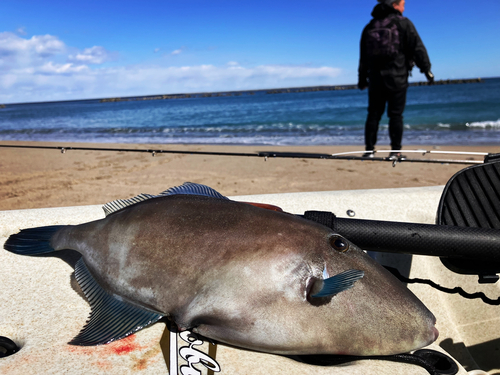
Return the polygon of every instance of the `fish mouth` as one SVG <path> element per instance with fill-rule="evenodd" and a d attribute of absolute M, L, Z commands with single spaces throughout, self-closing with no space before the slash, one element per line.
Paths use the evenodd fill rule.
<path fill-rule="evenodd" d="M 434 336 L 433 342 L 436 341 L 439 336 L 439 332 L 437 328 L 435 326 L 433 327 L 432 328 L 432 329 Z"/>
<path fill-rule="evenodd" d="M 436 319 L 434 315 L 432 313 L 431 318 L 431 319 L 429 323 L 429 327 L 427 335 L 427 339 L 422 347 L 427 346 L 436 341 L 439 336 L 439 332 L 435 325 L 436 325 Z"/>
<path fill-rule="evenodd" d="M 432 316 L 432 332 L 434 336 L 434 338 L 432 342 L 436 341 L 439 336 L 439 332 L 435 325 L 436 325 L 437 321 L 437 320 L 433 313 Z"/>

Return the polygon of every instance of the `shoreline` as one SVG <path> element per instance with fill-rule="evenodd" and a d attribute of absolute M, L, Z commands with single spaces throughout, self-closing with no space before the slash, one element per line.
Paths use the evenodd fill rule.
<path fill-rule="evenodd" d="M 155 194 L 188 181 L 208 185 L 225 195 L 242 195 L 318 191 L 372 189 L 444 185 L 455 173 L 468 165 L 447 164 L 399 163 L 393 168 L 392 163 L 371 161 L 293 158 L 254 157 L 189 154 L 158 154 L 112 151 L 68 150 L 64 153 L 57 149 L 0 148 L 0 168 L 2 175 L 0 182 L 0 210 L 103 204 L 116 199 L 128 198 L 141 193 Z M 6 145 L 17 145 L 142 149 L 164 149 L 203 152 L 256 153 L 265 151 L 319 153 L 330 154 L 362 150 L 364 146 L 277 146 L 243 145 L 169 144 L 26 142 L 0 142 Z M 500 151 L 498 145 L 452 146 L 416 146 L 406 145 L 402 151 L 416 149 L 496 153 Z M 482 155 L 445 155 L 447 159 L 484 160 Z M 412 158 L 430 159 L 429 155 L 424 156 L 411 154 Z M 388 146 L 380 146 L 379 150 L 389 150 Z"/>

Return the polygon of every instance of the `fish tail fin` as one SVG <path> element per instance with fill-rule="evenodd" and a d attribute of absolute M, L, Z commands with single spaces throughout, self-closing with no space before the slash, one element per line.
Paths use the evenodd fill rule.
<path fill-rule="evenodd" d="M 33 255 L 49 253 L 56 250 L 51 246 L 50 241 L 53 235 L 64 226 L 60 225 L 55 225 L 53 226 L 48 226 L 24 229 L 22 229 L 19 233 L 11 235 L 4 244 L 4 249 L 13 253 L 21 255 Z"/>

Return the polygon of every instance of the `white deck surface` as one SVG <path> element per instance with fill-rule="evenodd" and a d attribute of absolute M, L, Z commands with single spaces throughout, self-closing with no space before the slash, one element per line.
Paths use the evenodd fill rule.
<path fill-rule="evenodd" d="M 77 224 L 105 217 L 100 206 L 73 207 L 6 211 L 0 211 L 0 335 L 13 339 L 22 349 L 8 358 L 0 358 L 0 374 L 136 374 L 168 374 L 164 354 L 169 358 L 164 339 L 160 345 L 165 325 L 158 323 L 127 338 L 111 344 L 97 347 L 75 347 L 67 344 L 80 330 L 86 322 L 90 309 L 88 303 L 74 290 L 73 259 L 62 260 L 56 257 L 32 257 L 18 256 L 3 250 L 3 244 L 9 235 L 23 228 L 59 224 Z M 500 372 L 500 307 L 487 305 L 479 300 L 468 300 L 456 294 L 445 294 L 426 285 L 411 284 L 410 288 L 436 316 L 440 337 L 430 348 L 447 352 L 463 364 L 459 373 L 481 369 L 493 374 Z M 347 210 L 355 211 L 355 218 L 430 223 L 434 222 L 442 187 L 302 193 L 231 197 L 236 200 L 275 204 L 292 213 L 301 214 L 307 210 L 331 211 L 340 217 L 347 217 Z M 320 367 L 307 365 L 279 356 L 240 350 L 218 344 L 216 358 L 224 374 L 427 374 L 426 370 L 416 366 L 382 361 L 361 361 L 344 366 Z M 395 264 L 411 265 L 410 277 L 429 279 L 445 287 L 452 288 L 460 286 L 468 292 L 482 291 L 490 298 L 496 299 L 500 294 L 500 285 L 478 285 L 477 277 L 459 275 L 447 270 L 438 259 L 420 256 L 413 257 L 385 255 L 377 259 Z"/>

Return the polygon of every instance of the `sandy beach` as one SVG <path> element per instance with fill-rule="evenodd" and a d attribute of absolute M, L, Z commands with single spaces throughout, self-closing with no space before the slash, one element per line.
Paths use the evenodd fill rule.
<path fill-rule="evenodd" d="M 293 159 L 252 157 L 173 154 L 157 154 L 154 158 L 148 153 L 68 150 L 65 154 L 56 149 L 38 149 L 0 148 L 0 210 L 103 204 L 114 199 L 131 197 L 140 193 L 156 194 L 170 187 L 189 181 L 209 185 L 225 195 L 267 194 L 289 192 L 319 191 L 411 187 L 444 185 L 450 177 L 466 165 L 447 164 L 399 163 L 394 167 L 388 162 L 308 159 L 298 158 Z M 15 142 L 2 142 L 2 144 L 25 145 L 97 147 L 232 152 L 254 153 L 261 151 L 332 153 L 360 150 L 361 146 L 309 146 L 299 147 L 257 146 L 113 144 Z M 499 148 L 495 146 L 441 146 L 439 150 L 487 152 L 498 152 Z M 413 158 L 437 159 L 483 160 L 483 156 L 459 155 L 435 155 L 407 154 Z M 405 150 L 420 149 L 437 150 L 431 146 L 404 146 Z"/>

